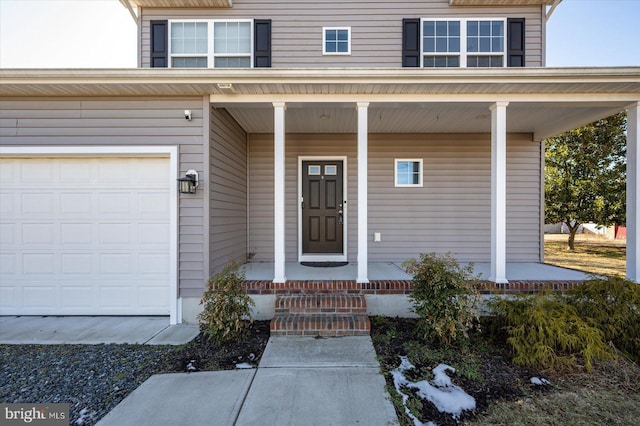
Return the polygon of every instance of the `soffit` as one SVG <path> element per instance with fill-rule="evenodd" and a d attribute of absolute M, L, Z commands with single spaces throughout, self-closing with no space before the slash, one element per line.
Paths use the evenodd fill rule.
<path fill-rule="evenodd" d="M 544 5 L 552 5 L 556 0 L 449 0 L 449 4 L 452 6 L 521 6 Z"/>
<path fill-rule="evenodd" d="M 180 8 L 221 7 L 233 7 L 233 0 L 128 0 L 132 7 L 166 8 L 176 7 Z M 125 0 L 120 1 L 124 3 Z"/>

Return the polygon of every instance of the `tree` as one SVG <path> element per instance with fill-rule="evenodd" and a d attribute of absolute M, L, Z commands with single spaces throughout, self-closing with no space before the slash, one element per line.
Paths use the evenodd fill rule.
<path fill-rule="evenodd" d="M 573 251 L 576 232 L 582 223 L 593 222 L 606 227 L 614 223 L 625 224 L 626 217 L 626 113 L 622 112 L 552 138 L 546 140 L 545 163 L 545 223 L 564 222 L 570 230 L 568 242 L 569 248 Z"/>

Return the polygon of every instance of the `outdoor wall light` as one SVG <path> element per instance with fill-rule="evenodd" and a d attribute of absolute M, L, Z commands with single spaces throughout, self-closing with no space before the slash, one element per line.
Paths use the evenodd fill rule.
<path fill-rule="evenodd" d="M 184 116 L 186 120 L 191 121 L 192 119 L 192 110 L 185 110 L 184 112 Z"/>
<path fill-rule="evenodd" d="M 178 183 L 178 187 L 179 193 L 188 194 L 192 194 L 196 193 L 196 189 L 199 184 L 198 175 L 197 171 L 193 170 L 188 170 L 183 178 L 177 178 Z"/>

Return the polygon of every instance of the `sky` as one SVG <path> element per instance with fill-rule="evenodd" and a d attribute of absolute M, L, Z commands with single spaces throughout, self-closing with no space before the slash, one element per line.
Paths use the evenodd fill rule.
<path fill-rule="evenodd" d="M 136 25 L 128 11 L 116 0 L 0 0 L 0 68 L 135 68 L 137 64 L 136 39 Z M 547 66 L 640 66 L 640 0 L 563 0 L 559 7 L 555 10 L 547 26 Z"/>

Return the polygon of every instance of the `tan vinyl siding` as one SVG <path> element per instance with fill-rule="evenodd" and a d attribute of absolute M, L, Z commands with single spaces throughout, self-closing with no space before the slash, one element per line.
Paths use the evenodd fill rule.
<path fill-rule="evenodd" d="M 243 262 L 247 253 L 247 135 L 237 122 L 223 109 L 218 109 L 211 107 L 210 136 L 210 181 L 209 185 L 210 207 L 210 242 L 209 253 L 211 274 L 215 273 L 232 259 Z"/>
<path fill-rule="evenodd" d="M 347 1 L 323 0 L 311 1 L 283 0 L 275 2 L 252 0 L 235 0 L 232 9 L 194 9 L 186 8 L 164 9 L 141 9 L 141 33 L 140 48 L 143 67 L 149 67 L 150 33 L 150 21 L 165 19 L 272 19 L 272 67 L 278 68 L 364 67 L 368 68 L 401 67 L 402 18 L 461 17 L 526 18 L 526 67 L 542 66 L 542 15 L 540 6 L 518 7 L 449 7 L 448 0 L 380 1 L 357 0 Z M 336 27 L 351 27 L 352 44 L 351 55 L 343 56 L 322 55 L 322 30 L 323 26 Z"/>
<path fill-rule="evenodd" d="M 450 134 L 383 134 L 371 134 L 369 138 L 369 261 L 403 261 L 422 252 L 451 252 L 462 261 L 490 261 L 490 135 Z M 530 135 L 509 135 L 507 167 L 507 261 L 540 261 L 540 145 L 531 141 Z M 312 135 L 286 135 L 286 261 L 297 261 L 297 167 L 299 155 L 348 155 L 348 259 L 354 262 L 357 256 L 357 201 L 356 136 L 352 134 Z M 255 260 L 273 260 L 273 136 L 251 134 L 249 138 L 249 250 L 256 253 Z M 420 188 L 394 188 L 394 162 L 396 158 L 424 160 L 424 186 Z M 373 232 L 381 232 L 382 242 L 373 243 Z"/>
<path fill-rule="evenodd" d="M 202 97 L 192 98 L 142 98 L 40 99 L 3 99 L 0 103 L 0 141 L 3 146 L 93 146 L 170 145 L 179 147 L 179 170 L 181 174 L 192 168 L 203 173 Z M 205 282 L 204 259 L 205 248 L 203 238 L 203 191 L 193 195 L 182 195 L 179 200 L 178 240 L 179 266 L 179 286 L 181 296 L 200 296 Z M 191 122 L 184 119 L 184 109 L 192 110 L 193 118 Z"/>

